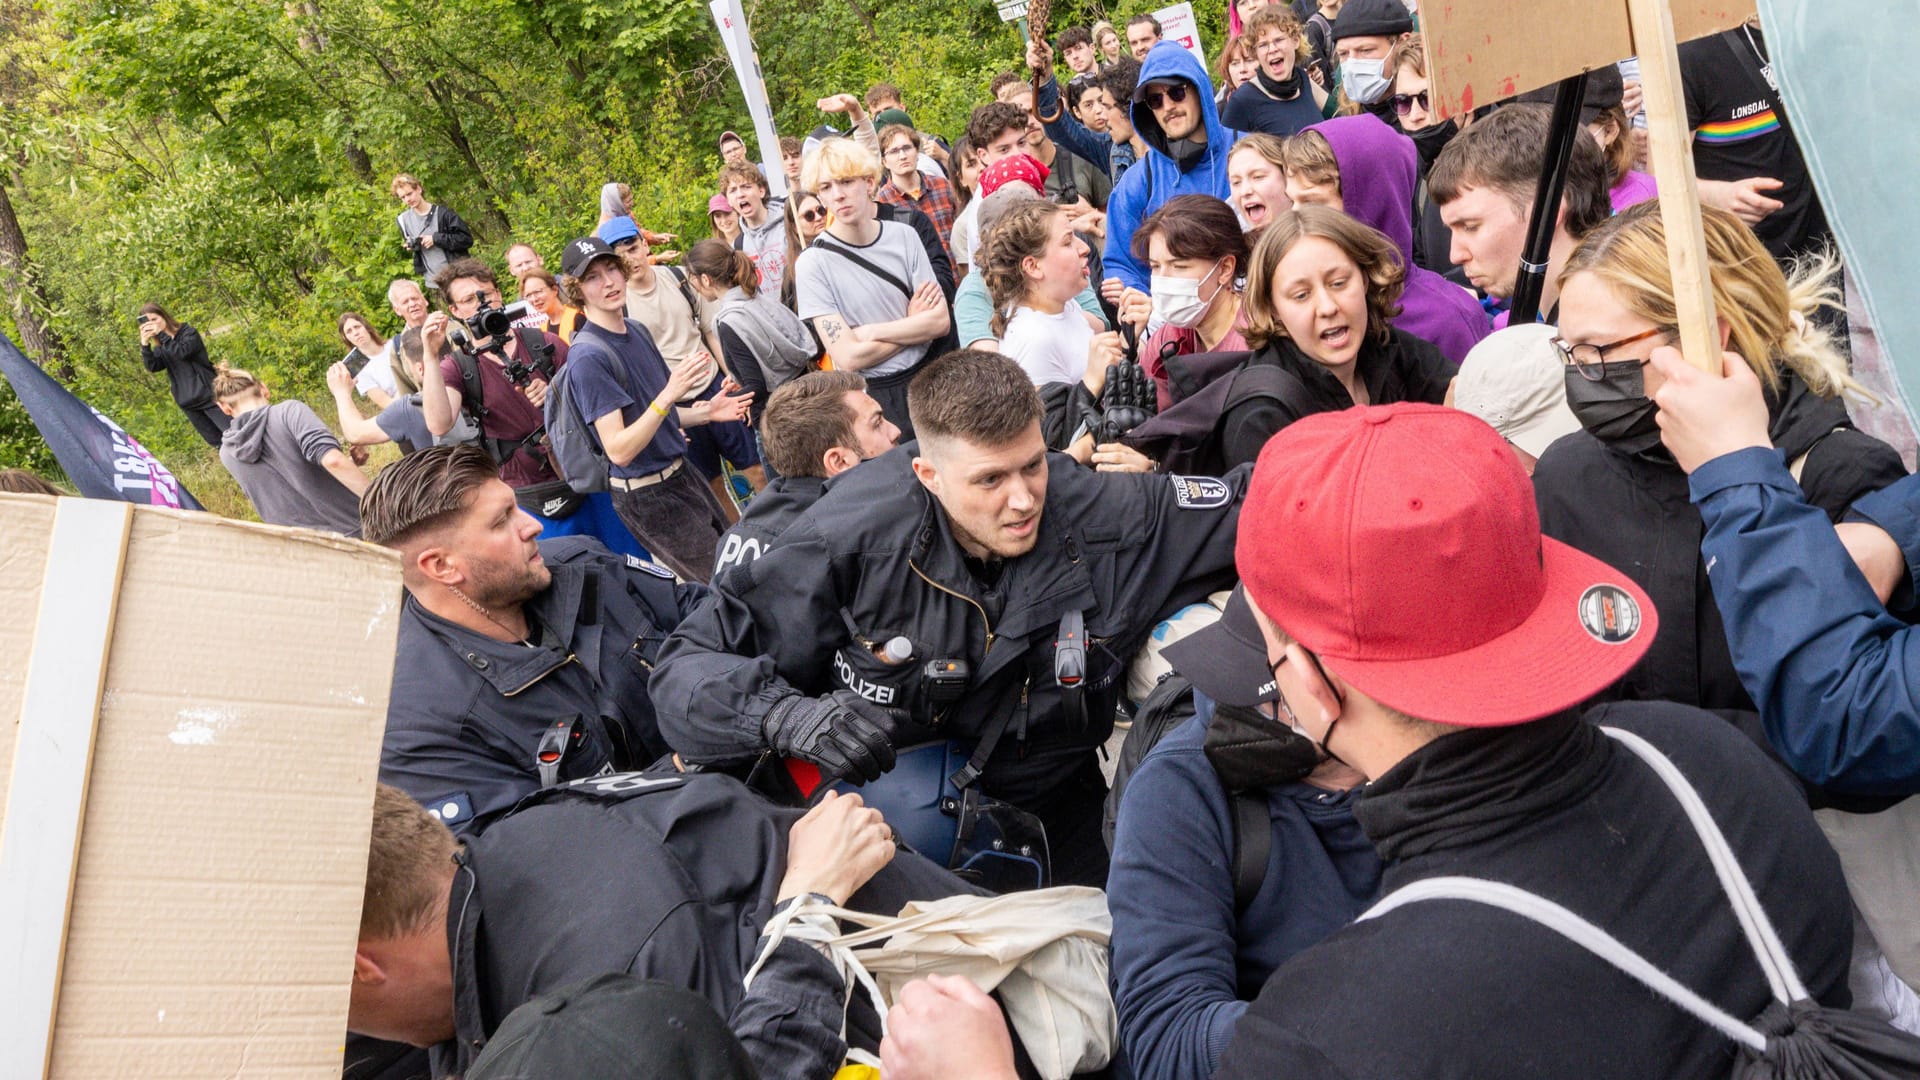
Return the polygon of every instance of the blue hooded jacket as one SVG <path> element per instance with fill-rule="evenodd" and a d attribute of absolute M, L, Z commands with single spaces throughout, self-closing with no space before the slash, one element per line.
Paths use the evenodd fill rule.
<path fill-rule="evenodd" d="M 1239 133 L 1226 128 L 1219 119 L 1205 67 L 1180 45 L 1163 40 L 1152 48 L 1141 68 L 1131 112 L 1134 127 L 1149 149 L 1144 159 L 1126 170 L 1109 197 L 1105 262 L 1109 276 L 1116 276 L 1126 285 L 1147 292 L 1150 280 L 1146 267 L 1132 257 L 1131 246 L 1133 235 L 1145 218 L 1171 198 L 1185 194 L 1205 194 L 1227 201 L 1230 193 L 1226 161 Z M 1197 160 L 1184 170 L 1167 154 L 1168 140 L 1141 96 L 1149 82 L 1173 78 L 1184 80 L 1194 86 L 1206 135 L 1206 147 Z"/>

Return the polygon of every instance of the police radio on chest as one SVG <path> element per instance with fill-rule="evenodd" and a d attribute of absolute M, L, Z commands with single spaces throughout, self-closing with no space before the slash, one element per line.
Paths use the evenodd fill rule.
<path fill-rule="evenodd" d="M 927 662 L 921 671 L 928 701 L 937 708 L 952 705 L 964 695 L 970 676 L 970 667 L 964 659 L 935 659 Z"/>

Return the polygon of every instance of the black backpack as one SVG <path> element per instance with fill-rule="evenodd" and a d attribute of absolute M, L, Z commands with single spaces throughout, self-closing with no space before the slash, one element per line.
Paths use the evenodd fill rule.
<path fill-rule="evenodd" d="M 1162 471 L 1176 475 L 1221 476 L 1227 469 L 1223 445 L 1222 420 L 1243 404 L 1261 398 L 1270 399 L 1300 415 L 1312 410 L 1299 398 L 1300 382 L 1275 365 L 1251 362 L 1249 352 L 1201 354 L 1162 358 L 1176 402 L 1124 436 L 1123 441 L 1160 463 Z"/>

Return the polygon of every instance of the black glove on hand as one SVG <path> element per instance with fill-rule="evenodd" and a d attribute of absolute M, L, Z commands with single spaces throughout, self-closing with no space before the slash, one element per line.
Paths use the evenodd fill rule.
<path fill-rule="evenodd" d="M 820 697 L 790 696 L 776 704 L 763 721 L 763 733 L 769 745 L 783 755 L 809 761 L 838 777 L 859 782 L 874 780 L 894 767 L 896 756 L 891 739 L 894 717 L 889 711 L 871 703 L 850 690 L 840 690 Z"/>
<path fill-rule="evenodd" d="M 1116 442 L 1120 437 L 1142 424 L 1156 413 L 1157 398 L 1154 386 L 1140 364 L 1134 361 L 1123 361 L 1110 368 L 1101 397 L 1102 421 L 1095 433 L 1096 444 Z"/>

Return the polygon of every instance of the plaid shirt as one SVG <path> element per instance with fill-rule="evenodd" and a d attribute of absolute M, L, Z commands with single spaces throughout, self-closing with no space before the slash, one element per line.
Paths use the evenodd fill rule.
<path fill-rule="evenodd" d="M 952 259 L 951 232 L 956 213 L 952 187 L 948 180 L 921 171 L 919 176 L 922 187 L 917 199 L 895 185 L 891 178 L 878 190 L 878 200 L 892 204 L 917 209 L 924 213 L 934 222 L 943 245 Z"/>

